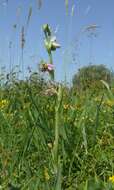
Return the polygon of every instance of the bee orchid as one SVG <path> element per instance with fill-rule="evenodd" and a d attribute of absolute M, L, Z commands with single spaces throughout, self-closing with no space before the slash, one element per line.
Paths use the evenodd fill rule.
<path fill-rule="evenodd" d="M 44 35 L 45 33 L 44 43 L 46 50 L 49 56 L 49 63 L 51 64 L 47 64 L 47 63 L 42 65 L 41 71 L 43 72 L 48 71 L 52 80 L 54 80 L 54 73 L 53 62 L 52 55 L 52 51 L 55 51 L 56 49 L 61 47 L 59 43 L 57 41 L 55 36 L 52 36 L 52 32 L 50 26 L 48 24 L 44 24 L 43 27 Z"/>
<path fill-rule="evenodd" d="M 54 71 L 54 65 L 45 63 L 41 64 L 41 71 L 44 72 L 50 72 Z"/>

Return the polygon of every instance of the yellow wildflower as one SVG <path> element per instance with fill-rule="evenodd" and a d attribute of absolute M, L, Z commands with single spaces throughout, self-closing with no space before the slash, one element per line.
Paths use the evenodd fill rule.
<path fill-rule="evenodd" d="M 64 104 L 63 106 L 64 110 L 72 109 L 73 111 L 75 109 L 72 105 L 68 104 Z"/>
<path fill-rule="evenodd" d="M 1 109 L 5 108 L 8 104 L 8 102 L 5 98 L 4 100 L 1 100 L 0 103 L 0 107 Z"/>
<path fill-rule="evenodd" d="M 114 106 L 114 100 L 107 100 L 105 103 L 105 105 L 110 106 L 110 107 Z"/>
<path fill-rule="evenodd" d="M 50 177 L 48 173 L 48 168 L 46 166 L 44 169 L 44 177 L 46 181 L 49 181 Z"/>
<path fill-rule="evenodd" d="M 70 105 L 68 104 L 66 104 L 63 106 L 65 110 L 69 109 L 70 107 Z"/>
<path fill-rule="evenodd" d="M 113 184 L 114 183 L 114 175 L 109 177 L 109 182 L 110 180 Z"/>

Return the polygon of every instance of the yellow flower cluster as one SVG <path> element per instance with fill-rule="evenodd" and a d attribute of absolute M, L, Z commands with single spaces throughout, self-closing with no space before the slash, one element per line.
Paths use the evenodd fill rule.
<path fill-rule="evenodd" d="M 0 108 L 3 109 L 8 105 L 8 101 L 5 99 L 3 100 L 1 100 L 0 103 Z"/>
<path fill-rule="evenodd" d="M 113 184 L 114 183 L 114 175 L 109 177 L 109 182 L 110 180 Z"/>
<path fill-rule="evenodd" d="M 46 166 L 44 169 L 44 177 L 46 181 L 49 181 L 50 177 L 48 173 L 48 168 Z"/>
<path fill-rule="evenodd" d="M 111 107 L 114 106 L 114 100 L 107 100 L 105 103 L 106 105 Z"/>
<path fill-rule="evenodd" d="M 110 107 L 114 106 L 114 100 L 104 100 L 103 99 L 102 104 Z M 100 102 L 101 100 L 101 98 L 97 97 L 93 100 L 95 100 L 95 102 Z"/>
<path fill-rule="evenodd" d="M 68 104 L 66 104 L 63 106 L 65 110 L 68 110 L 70 107 L 70 105 Z"/>
<path fill-rule="evenodd" d="M 63 106 L 64 110 L 72 109 L 72 110 L 76 109 L 80 109 L 82 107 L 80 106 L 82 105 L 78 104 L 74 106 L 73 106 L 69 104 L 64 104 Z"/>

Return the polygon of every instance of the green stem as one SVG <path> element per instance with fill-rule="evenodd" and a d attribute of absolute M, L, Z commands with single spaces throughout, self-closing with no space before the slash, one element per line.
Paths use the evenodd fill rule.
<path fill-rule="evenodd" d="M 49 63 L 53 65 L 53 63 L 52 52 L 51 51 L 48 53 L 49 57 Z M 53 69 L 50 73 L 51 80 L 54 81 L 54 71 Z"/>
<path fill-rule="evenodd" d="M 52 52 L 51 51 L 47 54 L 49 54 L 49 58 L 50 64 L 53 64 Z"/>
<path fill-rule="evenodd" d="M 58 154 L 59 140 L 59 135 L 60 121 L 60 110 L 62 95 L 62 87 L 63 86 L 59 85 L 58 95 L 57 104 L 55 110 L 55 139 L 53 151 L 54 160 L 56 168 L 57 170 L 58 163 L 58 159 L 59 155 Z"/>

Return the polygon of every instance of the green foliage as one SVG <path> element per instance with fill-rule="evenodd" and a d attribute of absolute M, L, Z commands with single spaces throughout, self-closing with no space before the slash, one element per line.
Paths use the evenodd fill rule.
<path fill-rule="evenodd" d="M 34 73 L 27 81 L 16 81 L 1 88 L 0 113 L 0 151 L 1 155 L 0 160 L 0 184 L 4 190 L 11 186 L 18 187 L 22 189 L 41 189 L 45 190 L 50 189 L 82 190 L 99 189 L 113 189 L 113 183 L 109 183 L 109 177 L 114 175 L 113 171 L 114 169 L 113 162 L 114 158 L 113 154 L 114 136 L 114 132 L 113 127 L 114 123 L 113 118 L 114 106 L 114 100 L 113 89 L 107 88 L 107 85 L 103 84 L 107 89 L 103 97 L 94 97 L 89 95 L 85 97 L 72 94 L 72 92 L 68 87 L 61 85 L 62 91 L 62 97 L 59 97 L 59 106 L 57 110 L 56 104 L 57 100 L 58 84 L 46 82 L 41 80 L 38 74 Z M 57 165 L 57 174 L 55 171 L 55 161 L 53 156 L 53 152 L 55 136 L 55 113 L 57 114 L 59 108 L 59 117 L 57 121 L 57 130 L 59 128 L 59 136 L 57 136 L 57 147 L 56 156 L 58 160 Z"/>
<path fill-rule="evenodd" d="M 110 85 L 111 85 L 111 81 L 112 81 L 114 76 L 112 72 L 107 68 L 103 65 L 91 65 L 83 67 L 74 75 L 73 80 L 73 87 L 82 91 L 84 91 L 88 89 L 95 91 L 97 91 L 103 89 L 103 84 L 102 86 L 101 80 L 103 80 L 109 84 Z"/>

